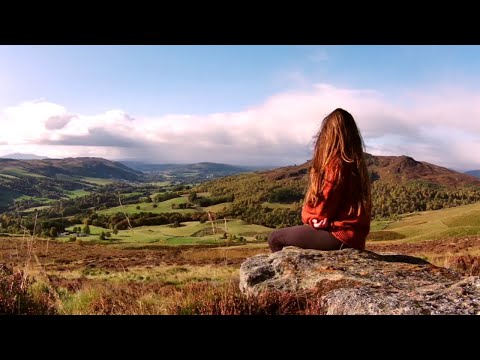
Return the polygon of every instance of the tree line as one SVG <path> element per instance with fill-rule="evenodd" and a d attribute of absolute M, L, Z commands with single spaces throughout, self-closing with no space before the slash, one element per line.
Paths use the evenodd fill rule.
<path fill-rule="evenodd" d="M 119 206 L 119 195 L 123 204 L 132 204 L 148 200 L 157 203 L 188 194 L 186 204 L 175 208 L 190 209 L 198 206 L 204 207 L 222 203 L 226 203 L 225 207 L 217 213 L 217 217 L 237 218 L 250 223 L 275 228 L 301 224 L 301 208 L 307 184 L 306 179 L 296 180 L 287 178 L 279 180 L 270 180 L 257 174 L 243 174 L 219 179 L 200 184 L 192 188 L 183 185 L 161 192 L 148 187 L 142 188 L 125 186 L 119 187 L 107 187 L 102 191 L 78 198 L 67 200 L 49 209 L 37 211 L 38 221 L 34 225 L 34 214 L 7 213 L 0 215 L 0 232 L 21 232 L 24 227 L 32 231 L 34 226 L 40 233 L 49 231 L 54 226 L 59 233 L 69 226 L 79 224 L 100 226 L 109 229 L 125 230 L 129 227 L 128 221 L 122 212 L 110 215 L 97 214 L 99 209 Z M 468 186 L 456 188 L 448 188 L 424 181 L 414 181 L 404 184 L 393 184 L 372 180 L 372 219 L 395 219 L 402 214 L 428 210 L 434 210 L 461 205 L 469 204 L 480 201 L 480 187 Z M 157 214 L 149 212 L 139 212 L 129 215 L 130 225 L 134 226 L 176 224 L 187 221 L 205 221 L 209 218 L 205 212 L 180 213 L 173 211 Z M 288 208 L 274 208 L 269 203 L 284 203 L 293 204 Z M 210 193 L 210 196 L 200 196 L 199 193 Z"/>

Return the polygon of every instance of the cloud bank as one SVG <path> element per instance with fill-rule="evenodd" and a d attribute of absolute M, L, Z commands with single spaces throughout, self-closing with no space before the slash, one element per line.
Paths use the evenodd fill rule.
<path fill-rule="evenodd" d="M 30 101 L 0 111 L 0 152 L 33 152 L 52 157 L 75 156 L 97 156 L 115 159 L 134 159 L 151 162 L 188 162 L 207 161 L 259 165 L 278 165 L 299 164 L 310 158 L 312 141 L 324 117 L 338 106 L 352 113 L 362 133 L 369 152 L 379 155 L 408 155 L 417 159 L 457 169 L 480 168 L 480 94 L 458 89 L 438 89 L 427 92 L 414 92 L 403 94 L 401 98 L 388 99 L 381 93 L 373 90 L 342 88 L 327 84 L 315 84 L 309 90 L 281 93 L 270 97 L 263 103 L 238 112 L 203 115 L 187 114 L 168 114 L 150 117 L 138 117 L 120 110 L 113 110 L 94 115 L 72 114 L 63 106 L 45 101 Z"/>

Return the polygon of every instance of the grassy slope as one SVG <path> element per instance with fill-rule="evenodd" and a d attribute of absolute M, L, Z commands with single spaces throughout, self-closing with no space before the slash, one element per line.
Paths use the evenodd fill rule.
<path fill-rule="evenodd" d="M 148 226 L 137 227 L 132 230 L 120 230 L 117 235 L 112 235 L 113 243 L 157 243 L 167 245 L 192 244 L 205 244 L 218 242 L 219 235 L 213 236 L 210 231 L 211 227 L 210 223 L 190 222 L 185 222 L 183 226 L 176 228 L 171 228 L 166 225 Z M 256 234 L 261 234 L 266 235 L 273 230 L 264 226 L 247 224 L 240 220 L 227 220 L 227 225 L 229 233 L 239 236 L 243 236 L 248 240 L 254 240 Z M 103 231 L 112 231 L 103 228 L 90 225 L 91 236 L 81 237 L 82 240 L 91 241 L 95 241 L 99 240 L 99 234 Z M 206 236 L 196 236 L 194 235 L 203 229 Z M 224 223 L 219 221 L 216 226 L 223 229 Z M 71 231 L 73 226 L 66 229 Z M 80 223 L 75 226 L 83 226 Z M 110 243 L 106 241 L 103 243 Z"/>
<path fill-rule="evenodd" d="M 29 177 L 46 178 L 45 176 L 31 172 L 26 171 L 25 169 L 14 167 L 6 167 L 2 169 L 1 168 L 0 172 L 5 175 L 10 175 L 10 177 Z"/>
<path fill-rule="evenodd" d="M 25 169 L 20 167 L 11 166 L 9 167 L 0 168 L 0 179 L 7 181 L 26 177 L 42 179 L 48 179 L 48 177 L 34 172 L 30 172 Z M 10 204 L 15 200 L 20 200 L 31 199 L 39 201 L 45 204 L 55 201 L 54 200 L 25 195 L 9 190 L 9 191 L 3 191 L 3 194 L 0 194 L 0 206 L 6 206 Z M 54 177 L 60 180 L 81 183 L 96 185 L 105 185 L 113 183 L 114 181 L 107 179 L 88 177 L 75 177 L 63 174 L 58 174 Z M 84 190 L 79 190 L 71 191 L 65 190 L 63 192 L 65 196 L 69 198 L 75 198 L 90 194 L 89 192 Z M 63 191 L 60 188 L 59 192 Z"/>
<path fill-rule="evenodd" d="M 71 198 L 75 198 L 85 196 L 90 194 L 90 192 L 82 189 L 78 189 L 78 190 L 69 191 L 65 191 L 67 197 Z"/>
<path fill-rule="evenodd" d="M 187 201 L 186 197 L 180 197 L 158 203 L 156 208 L 153 207 L 154 203 L 149 203 L 141 202 L 143 203 L 124 205 L 123 207 L 119 206 L 99 211 L 99 214 L 109 215 L 119 212 L 123 213 L 125 211 L 128 215 L 141 212 L 161 213 L 168 212 L 174 212 L 189 213 L 200 211 L 200 209 L 172 209 L 171 206 L 173 204 L 179 204 L 186 203 Z M 138 206 L 140 206 L 140 210 L 135 209 Z"/>
<path fill-rule="evenodd" d="M 391 241 L 406 242 L 445 238 L 455 236 L 480 235 L 480 203 L 433 211 L 427 211 L 404 216 L 397 222 L 385 221 L 373 221 L 371 225 L 371 232 L 380 235 L 379 241 L 382 234 L 388 235 L 397 234 L 404 239 L 388 240 Z M 208 243 L 216 241 L 209 231 L 211 226 L 209 222 L 202 224 L 198 222 L 185 222 L 183 227 L 171 228 L 166 225 L 137 227 L 131 231 L 127 230 L 118 232 L 114 239 L 121 243 L 148 243 L 157 242 L 163 244 L 185 244 Z M 243 236 L 252 241 L 256 235 L 267 235 L 273 230 L 259 225 L 249 224 L 237 219 L 227 221 L 228 233 L 239 236 Z M 165 211 L 171 211 L 170 204 L 183 202 L 187 200 L 183 197 L 169 200 L 159 204 L 158 208 L 154 209 L 151 204 L 144 203 L 140 205 L 142 211 L 150 211 L 158 213 Z M 98 236 L 104 229 L 91 226 L 92 236 L 85 240 L 98 240 Z M 130 214 L 138 211 L 135 205 L 124 206 Z M 103 213 L 114 213 L 121 210 L 120 207 L 100 211 Z M 223 229 L 225 223 L 220 219 L 217 223 L 217 227 Z M 195 234 L 201 230 L 205 230 L 202 235 Z M 185 212 L 194 210 L 190 209 L 186 210 L 181 209 Z"/>
<path fill-rule="evenodd" d="M 98 178 L 88 177 L 83 177 L 79 179 L 82 180 L 82 181 L 96 185 L 105 185 L 114 183 L 114 181 L 109 179 Z"/>
<path fill-rule="evenodd" d="M 229 202 L 225 202 L 227 203 L 222 203 L 201 208 L 203 211 L 208 212 L 206 211 L 218 212 L 222 211 L 225 207 L 227 208 L 233 203 Z"/>
<path fill-rule="evenodd" d="M 281 209 L 285 208 L 292 209 L 294 205 L 295 204 L 281 203 L 275 203 L 269 202 L 265 202 L 264 201 L 263 206 L 265 206 L 272 209 L 276 209 L 280 208 Z"/>
<path fill-rule="evenodd" d="M 378 231 L 385 230 L 388 225 L 392 223 L 392 221 L 376 220 L 374 221 L 372 221 L 371 224 L 370 231 Z"/>
<path fill-rule="evenodd" d="M 199 207 L 198 210 L 208 212 L 206 211 L 218 212 L 222 211 L 225 207 L 227 208 L 233 203 L 231 202 L 224 202 L 226 203 L 222 203 L 213 205 L 206 207 Z M 283 208 L 292 208 L 293 204 L 272 203 L 266 202 L 262 205 L 267 206 L 272 209 Z M 166 211 L 170 211 L 172 210 L 168 210 Z M 160 208 L 160 203 L 159 206 Z"/>
<path fill-rule="evenodd" d="M 46 209 L 52 207 L 49 205 L 42 205 L 44 206 L 39 206 L 26 209 L 21 212 L 27 213 L 35 211 L 38 211 Z"/>
<path fill-rule="evenodd" d="M 396 232 L 405 236 L 405 238 L 397 241 L 407 242 L 414 241 L 445 238 L 453 236 L 459 236 L 480 235 L 480 203 L 467 205 L 433 211 L 429 211 L 403 216 L 401 220 L 389 224 L 383 230 Z M 380 224 L 375 224 L 376 228 L 372 227 L 372 232 L 380 228 Z"/>

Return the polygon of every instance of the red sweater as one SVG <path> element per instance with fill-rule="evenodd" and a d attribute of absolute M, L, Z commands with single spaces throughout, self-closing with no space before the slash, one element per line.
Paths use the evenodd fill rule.
<path fill-rule="evenodd" d="M 323 198 L 316 207 L 313 208 L 305 204 L 302 209 L 302 222 L 313 227 L 312 220 L 315 219 L 321 220 L 327 217 L 329 226 L 324 230 L 329 231 L 334 236 L 348 246 L 361 250 L 365 248 L 366 238 L 370 230 L 371 214 L 363 209 L 359 217 L 356 211 L 349 215 L 349 211 L 351 203 L 349 196 L 350 191 L 356 191 L 351 188 L 352 178 L 352 165 L 344 162 L 341 167 L 340 177 L 341 181 L 335 179 L 332 169 L 339 164 L 339 160 L 334 162 L 325 169 L 325 185 L 322 191 Z"/>

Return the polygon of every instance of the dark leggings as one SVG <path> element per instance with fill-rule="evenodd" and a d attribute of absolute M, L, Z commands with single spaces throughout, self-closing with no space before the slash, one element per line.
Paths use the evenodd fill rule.
<path fill-rule="evenodd" d="M 269 245 L 272 252 L 280 251 L 284 246 L 294 246 L 306 249 L 327 250 L 339 250 L 346 247 L 341 241 L 337 239 L 330 233 L 324 230 L 317 230 L 308 225 L 299 225 L 275 230 L 269 235 L 268 240 Z"/>

